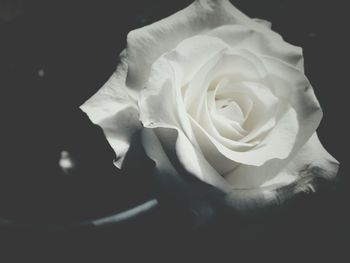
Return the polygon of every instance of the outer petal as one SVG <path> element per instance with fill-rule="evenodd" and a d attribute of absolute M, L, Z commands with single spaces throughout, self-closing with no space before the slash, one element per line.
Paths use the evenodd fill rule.
<path fill-rule="evenodd" d="M 297 47 L 285 43 L 279 35 L 271 30 L 266 26 L 251 19 L 242 13 L 237 9 L 227 0 L 197 0 L 188 7 L 169 17 L 150 25 L 130 32 L 127 39 L 127 54 L 129 69 L 127 80 L 127 85 L 132 88 L 138 90 L 142 88 L 148 79 L 152 63 L 163 54 L 174 48 L 179 43 L 183 40 L 189 37 L 206 32 L 223 25 L 243 25 L 254 30 L 264 33 L 269 40 L 268 43 L 277 43 L 277 45 L 285 47 L 287 52 L 289 51 L 293 53 L 298 52 L 301 54 L 301 49 Z M 302 69 L 302 58 L 300 55 L 300 66 Z"/>
<path fill-rule="evenodd" d="M 278 176 L 266 184 L 259 188 L 243 189 L 233 189 L 227 196 L 227 202 L 233 209 L 248 211 L 252 209 L 263 208 L 277 206 L 293 198 L 302 193 L 311 193 L 315 192 L 320 188 L 326 189 L 332 187 L 335 181 L 339 166 L 339 162 L 335 159 L 324 149 L 319 140 L 316 133 L 315 133 L 304 146 L 303 146 L 294 158 L 289 158 L 289 164 L 279 172 Z M 262 169 L 260 173 L 265 173 Z"/>
<path fill-rule="evenodd" d="M 122 163 L 129 148 L 132 135 L 141 128 L 136 100 L 131 96 L 130 91 L 125 87 L 125 82 L 127 71 L 127 65 L 125 60 L 125 56 L 121 53 L 121 61 L 116 70 L 100 90 L 82 105 L 81 108 L 89 117 L 93 123 L 101 126 L 109 143 L 114 150 L 117 156 L 115 163 L 118 168 L 121 168 Z"/>
<path fill-rule="evenodd" d="M 257 18 L 253 18 L 254 21 L 263 25 L 270 29 L 271 29 L 272 25 L 273 24 L 269 21 L 263 19 Z"/>
<path fill-rule="evenodd" d="M 239 49 L 244 49 L 248 50 L 253 53 L 277 58 L 303 71 L 303 59 L 302 48 L 294 46 L 286 42 L 281 39 L 272 39 L 270 35 L 265 32 L 267 31 L 262 32 L 262 31 L 253 30 L 250 28 L 243 25 L 235 24 L 237 25 L 225 25 L 214 29 L 206 33 L 207 35 L 221 39 L 229 45 L 234 48 Z"/>

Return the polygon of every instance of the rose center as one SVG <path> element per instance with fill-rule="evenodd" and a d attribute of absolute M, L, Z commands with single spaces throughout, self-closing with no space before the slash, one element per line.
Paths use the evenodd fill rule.
<path fill-rule="evenodd" d="M 242 124 L 244 121 L 244 115 L 240 107 L 235 101 L 225 99 L 227 100 L 220 100 L 216 101 L 216 105 L 218 113 L 223 116 L 242 125 Z"/>

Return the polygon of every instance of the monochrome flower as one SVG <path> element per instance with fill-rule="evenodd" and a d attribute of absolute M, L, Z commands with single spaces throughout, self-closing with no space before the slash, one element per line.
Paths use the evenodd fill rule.
<path fill-rule="evenodd" d="M 155 162 L 157 173 L 181 177 L 185 172 L 221 190 L 226 194 L 228 204 L 237 209 L 245 210 L 281 204 L 299 193 L 316 191 L 320 181 L 332 182 L 336 176 L 339 164 L 322 146 L 315 132 L 322 118 L 322 111 L 310 83 L 304 73 L 302 49 L 284 41 L 282 37 L 270 28 L 270 23 L 260 19 L 251 19 L 239 11 L 228 0 L 197 0 L 187 8 L 169 17 L 147 26 L 128 33 L 126 49 L 120 54 L 120 62 L 116 70 L 104 86 L 81 107 L 93 122 L 101 126 L 110 144 L 118 157 L 115 164 L 122 169 L 124 158 L 133 145 L 131 136 L 140 131 L 145 154 Z"/>

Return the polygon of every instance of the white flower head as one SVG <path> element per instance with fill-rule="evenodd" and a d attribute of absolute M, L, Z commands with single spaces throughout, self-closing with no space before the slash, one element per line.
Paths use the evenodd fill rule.
<path fill-rule="evenodd" d="M 244 210 L 278 204 L 292 198 L 298 192 L 315 191 L 319 180 L 333 181 L 337 173 L 338 163 L 322 146 L 315 132 L 322 118 L 322 111 L 310 83 L 304 74 L 302 49 L 284 41 L 280 35 L 270 29 L 271 24 L 261 19 L 252 19 L 241 13 L 227 0 L 198 0 L 185 9 L 169 17 L 150 25 L 130 32 L 127 38 L 127 47 L 121 55 L 121 61 L 116 70 L 104 86 L 81 107 L 88 115 L 92 121 L 102 127 L 109 142 L 119 158 L 115 165 L 123 169 L 123 159 L 132 146 L 131 139 L 136 132 L 142 133 L 142 143 L 146 153 L 156 164 L 157 173 L 181 177 L 184 172 L 223 191 L 227 196 L 228 203 L 235 208 Z"/>

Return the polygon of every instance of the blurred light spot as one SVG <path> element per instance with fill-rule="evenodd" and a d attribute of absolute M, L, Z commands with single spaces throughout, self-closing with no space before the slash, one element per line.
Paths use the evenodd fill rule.
<path fill-rule="evenodd" d="M 44 69 L 39 69 L 37 75 L 38 73 L 38 76 L 42 78 L 43 77 L 45 76 L 45 72 Z"/>
<path fill-rule="evenodd" d="M 316 33 L 314 32 L 310 32 L 309 34 L 308 32 L 308 37 L 312 38 L 316 37 Z"/>
<path fill-rule="evenodd" d="M 70 174 L 73 169 L 75 168 L 75 164 L 70 155 L 69 152 L 65 151 L 62 151 L 61 154 L 59 162 L 59 166 L 60 166 L 64 173 L 69 174 Z"/>

